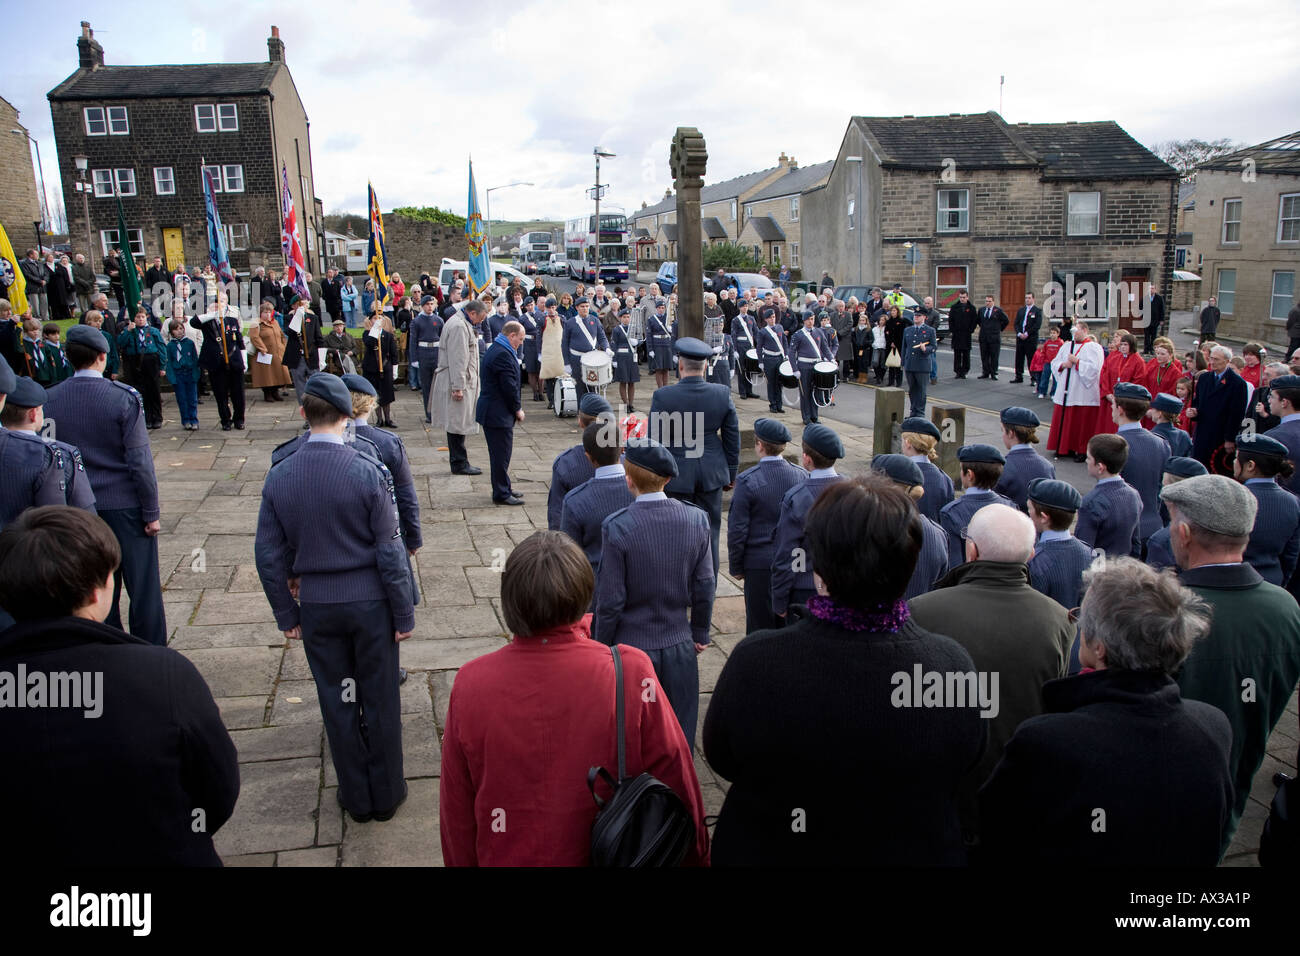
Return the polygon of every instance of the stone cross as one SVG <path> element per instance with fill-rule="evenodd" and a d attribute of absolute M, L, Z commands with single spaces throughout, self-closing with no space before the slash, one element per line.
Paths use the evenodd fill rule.
<path fill-rule="evenodd" d="M 677 269 L 678 315 L 681 335 L 703 339 L 703 287 L 700 197 L 707 161 L 706 141 L 696 128 L 679 126 L 672 142 L 670 156 L 670 166 L 674 179 L 677 207 Z"/>

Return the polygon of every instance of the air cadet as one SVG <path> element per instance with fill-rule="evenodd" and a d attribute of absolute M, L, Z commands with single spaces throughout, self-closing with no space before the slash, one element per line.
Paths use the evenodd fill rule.
<path fill-rule="evenodd" d="M 785 460 L 783 453 L 791 438 L 788 428 L 781 422 L 765 417 L 754 421 L 755 448 L 760 462 L 737 476 L 728 514 L 728 548 L 729 570 L 732 577 L 743 581 L 746 616 L 746 634 L 779 626 L 771 611 L 771 575 L 776 532 L 782 501 L 788 490 L 806 479 L 806 471 Z"/>
<path fill-rule="evenodd" d="M 1161 393 L 1153 396 L 1148 414 L 1156 423 L 1150 430 L 1168 443 L 1172 457 L 1190 457 L 1192 449 L 1192 440 L 1187 432 L 1178 427 L 1177 420 L 1183 409 L 1183 402 L 1175 395 Z"/>
<path fill-rule="evenodd" d="M 939 428 L 927 419 L 918 417 L 904 419 L 900 424 L 902 453 L 921 469 L 925 493 L 917 503 L 918 510 L 937 524 L 942 508 L 954 499 L 954 489 L 952 479 L 934 464 L 938 457 L 936 447 L 942 438 Z"/>
<path fill-rule="evenodd" d="M 814 328 L 814 315 L 810 312 L 804 314 L 803 327 L 792 336 L 789 346 L 788 357 L 792 370 L 798 375 L 800 383 L 800 410 L 804 426 L 818 421 L 818 408 L 813 399 L 813 378 L 814 368 L 817 363 L 832 360 L 825 353 L 824 345 L 821 337 Z"/>
<path fill-rule="evenodd" d="M 1139 548 L 1134 551 L 1134 557 L 1141 557 L 1150 536 L 1162 527 L 1159 495 L 1165 463 L 1171 455 L 1170 446 L 1163 438 L 1143 428 L 1141 422 L 1150 407 L 1150 392 L 1139 384 L 1122 382 L 1115 385 L 1112 417 L 1118 428 L 1117 433 L 1128 442 L 1129 452 L 1120 476 L 1141 495 L 1143 506 L 1138 529 Z"/>
<path fill-rule="evenodd" d="M 844 479 L 835 470 L 834 463 L 844 457 L 844 447 L 838 435 L 827 426 L 812 423 L 803 430 L 801 464 L 809 474 L 806 479 L 790 488 L 782 498 L 776 532 L 771 573 L 771 607 L 773 615 L 783 623 L 789 623 L 787 616 L 791 605 L 803 605 L 815 593 L 812 566 L 804 547 L 804 524 L 807 514 L 825 487 Z"/>
<path fill-rule="evenodd" d="M 583 432 L 582 448 L 594 471 L 593 477 L 567 492 L 562 503 L 560 530 L 571 537 L 584 551 L 595 575 L 599 574 L 601 557 L 602 523 L 610 514 L 631 504 L 635 496 L 626 483 L 626 472 L 620 460 L 621 451 L 617 425 L 611 417 L 587 425 Z M 596 607 L 598 592 L 593 592 L 592 609 Z"/>
<path fill-rule="evenodd" d="M 1146 563 L 1157 570 L 1165 568 L 1177 568 L 1173 554 L 1168 525 L 1169 517 L 1166 508 L 1162 500 L 1161 509 L 1162 519 L 1164 526 L 1153 534 L 1147 543 Z M 1167 459 L 1162 480 L 1162 487 L 1189 478 L 1209 474 L 1206 466 L 1194 458 L 1177 456 Z"/>
<path fill-rule="evenodd" d="M 626 484 L 637 497 L 630 505 L 608 516 L 602 526 L 601 564 L 596 583 L 595 635 L 603 644 L 627 644 L 646 652 L 693 751 L 698 718 L 699 676 L 696 656 L 707 648 L 715 584 L 709 549 L 710 534 L 707 519 L 698 509 L 668 497 L 662 489 L 677 473 L 677 459 L 662 445 L 652 439 L 633 438 L 625 447 Z"/>
<path fill-rule="evenodd" d="M 594 468 L 587 457 L 583 445 L 579 443 L 562 452 L 553 462 L 551 482 L 548 493 L 547 517 L 549 530 L 559 530 L 564 498 L 569 491 L 594 477 Z M 613 417 L 612 409 L 607 400 L 597 393 L 589 393 L 582 396 L 579 404 L 578 425 L 585 432 L 586 428 L 603 416 Z"/>
<path fill-rule="evenodd" d="M 420 388 L 426 423 L 431 423 L 429 412 L 432 381 L 437 368 L 439 343 L 444 320 L 434 312 L 435 298 L 429 294 L 421 298 L 421 306 L 411 323 L 408 333 L 409 350 L 418 366 Z"/>
<path fill-rule="evenodd" d="M 147 311 L 143 307 L 136 312 L 133 325 L 118 336 L 118 343 L 120 359 L 127 370 L 131 381 L 141 395 L 145 411 L 146 427 L 150 430 L 160 428 L 162 424 L 161 395 L 159 387 L 159 378 L 164 372 L 166 360 L 166 345 L 159 330 L 149 324 Z"/>
<path fill-rule="evenodd" d="M 43 442 L 34 441 L 7 425 L 0 429 L 0 473 L 4 476 L 0 484 L 0 527 L 8 526 L 26 508 L 55 504 L 66 504 L 64 477 L 53 448 Z M 0 360 L 0 414 L 8 418 L 8 404 L 19 387 L 19 380 L 6 361 Z M 23 382 L 32 381 L 24 376 Z"/>
<path fill-rule="evenodd" d="M 1081 503 L 1075 534 L 1088 547 L 1101 549 L 1109 557 L 1127 556 L 1139 552 L 1138 529 L 1143 510 L 1142 496 L 1120 476 L 1128 457 L 1129 444 L 1123 436 L 1103 433 L 1094 436 L 1088 441 L 1086 458 L 1089 474 L 1098 481 Z"/>
<path fill-rule="evenodd" d="M 758 350 L 767 385 L 767 395 L 770 411 L 777 414 L 783 414 L 783 394 L 780 382 L 779 367 L 786 358 L 788 346 L 785 330 L 776 323 L 776 309 L 771 306 L 765 306 L 760 309 L 760 318 L 761 326 L 758 333 Z"/>
<path fill-rule="evenodd" d="M 1300 375 L 1282 375 L 1270 380 L 1269 412 L 1280 419 L 1281 423 L 1265 433 L 1286 445 L 1289 451 L 1288 458 L 1293 462 L 1300 462 Z M 1279 483 L 1294 494 L 1300 495 L 1300 478 L 1294 473 L 1289 481 Z"/>
<path fill-rule="evenodd" d="M 733 345 L 736 352 L 738 366 L 748 350 L 760 350 L 758 339 L 758 330 L 753 317 L 749 312 L 749 298 L 742 298 L 738 304 L 738 312 L 731 322 L 731 336 Z M 742 371 L 738 371 L 737 380 L 740 397 L 746 399 L 754 397 L 753 385 Z"/>
<path fill-rule="evenodd" d="M 1080 605 L 1082 594 L 1082 574 L 1093 562 L 1092 550 L 1072 535 L 1069 530 L 1081 505 L 1082 496 L 1074 487 L 1063 481 L 1052 478 L 1039 478 L 1031 480 L 1028 487 L 1028 514 L 1038 533 L 1034 554 L 1028 563 L 1031 586 L 1071 611 Z"/>
<path fill-rule="evenodd" d="M 1026 511 L 1028 484 L 1036 478 L 1056 478 L 1054 465 L 1038 454 L 1032 446 L 1040 441 L 1036 431 L 1042 422 L 1031 409 L 1013 406 L 1002 410 L 1000 414 L 1004 444 L 1007 450 L 1002 474 L 994 490 L 1010 500 L 1022 511 Z"/>
<path fill-rule="evenodd" d="M 652 397 L 649 418 L 650 435 L 667 447 L 677 462 L 677 473 L 667 485 L 667 495 L 695 505 L 706 513 L 710 525 L 713 568 L 717 575 L 723 492 L 734 487 L 739 463 L 740 433 L 736 411 L 728 387 L 715 383 L 705 382 L 704 376 L 712 351 L 706 343 L 693 337 L 683 337 L 676 342 L 680 382 L 656 391 Z"/>
<path fill-rule="evenodd" d="M 903 596 L 906 601 L 932 590 L 949 569 L 949 561 L 947 536 L 942 527 L 918 511 L 918 516 L 922 525 L 922 543 L 913 572 Z M 919 502 L 925 492 L 922 473 L 917 463 L 900 454 L 875 455 L 871 461 L 872 470 L 882 474 L 891 481 L 904 487 L 914 502 Z"/>
<path fill-rule="evenodd" d="M 993 490 L 1001 476 L 1005 463 L 1004 455 L 990 444 L 972 444 L 960 447 L 958 454 L 963 495 L 941 508 L 940 524 L 948 535 L 950 568 L 955 569 L 965 562 L 965 532 L 973 516 L 982 508 L 991 504 L 1003 504 L 1015 509 L 1014 503 Z"/>
<path fill-rule="evenodd" d="M 1265 435 L 1243 433 L 1237 437 L 1233 476 L 1245 485 L 1257 500 L 1256 518 L 1242 561 L 1250 565 L 1269 583 L 1284 587 L 1291 578 L 1300 555 L 1300 502 L 1278 484 L 1278 478 L 1285 480 L 1291 477 L 1295 469 L 1285 445 Z"/>
<path fill-rule="evenodd" d="M 925 314 L 920 308 L 910 314 L 912 324 L 904 328 L 903 338 L 902 367 L 908 384 L 910 415 L 914 417 L 923 417 L 925 413 L 928 383 L 938 342 L 936 330 L 925 322 Z"/>
<path fill-rule="evenodd" d="M 611 351 L 604 329 L 597 316 L 590 314 L 589 299 L 580 296 L 575 303 L 577 314 L 564 322 L 561 344 L 566 373 L 574 378 L 579 396 L 594 390 L 587 387 L 582 372 L 581 359 L 584 354 L 594 351 Z"/>
<path fill-rule="evenodd" d="M 614 353 L 613 368 L 613 380 L 618 383 L 620 401 L 625 405 L 628 412 L 634 412 L 635 390 L 636 384 L 640 379 L 639 368 L 637 363 L 636 350 L 632 345 L 629 335 L 630 310 L 624 310 L 619 313 L 618 322 L 610 331 L 609 340 Z"/>
<path fill-rule="evenodd" d="M 227 305 L 223 293 L 218 296 L 212 311 L 189 319 L 190 326 L 200 331 L 203 338 L 200 354 L 200 367 L 207 371 L 217 406 L 222 430 L 243 429 L 245 416 L 244 385 L 244 348 L 241 322 L 237 310 Z M 296 363 L 301 357 L 300 352 L 290 352 L 297 340 L 297 335 L 286 330 L 290 345 L 284 352 L 284 367 L 291 368 L 290 358 Z M 324 343 L 317 334 L 317 343 L 323 347 Z M 313 351 L 313 362 L 317 354 Z M 294 378 L 297 388 L 297 374 Z"/>
<path fill-rule="evenodd" d="M 525 334 L 521 350 L 521 359 L 525 373 L 532 390 L 534 403 L 543 401 L 545 397 L 542 388 L 542 381 L 540 376 L 542 336 L 545 314 L 543 302 L 528 297 L 519 311 L 518 318 L 524 328 Z"/>
<path fill-rule="evenodd" d="M 662 297 L 655 297 L 653 313 L 647 316 L 647 349 L 648 367 L 654 374 L 657 388 L 667 385 L 667 374 L 673 364 L 673 356 L 672 349 L 673 337 L 667 314 L 667 300 Z"/>
<path fill-rule="evenodd" d="M 338 376 L 317 374 L 306 381 L 301 413 L 312 431 L 298 451 L 271 468 L 265 481 L 255 543 L 257 571 L 278 625 L 288 639 L 301 639 L 313 675 L 338 780 L 337 800 L 357 822 L 391 819 L 408 792 L 403 777 L 397 643 L 412 636 L 414 621 L 408 559 L 386 468 L 343 440 L 352 413 L 352 396 Z M 290 578 L 297 580 L 297 601 L 290 592 Z"/>
<path fill-rule="evenodd" d="M 47 391 L 33 380 L 25 377 L 17 380 L 14 389 L 0 407 L 0 423 L 7 432 L 34 441 L 42 442 L 50 448 L 60 469 L 63 498 L 56 503 L 69 505 L 96 514 L 94 494 L 79 451 L 75 446 L 42 436 L 41 431 L 44 423 L 43 408 L 48 396 Z"/>
<path fill-rule="evenodd" d="M 167 631 L 161 589 L 156 535 L 160 532 L 158 494 L 151 450 L 140 394 L 128 385 L 103 378 L 109 348 L 103 332 L 90 326 L 76 325 L 68 329 L 67 353 L 75 375 L 50 392 L 44 408 L 45 417 L 55 420 L 59 439 L 77 447 L 82 454 L 99 515 L 111 528 L 121 547 L 121 564 L 114 574 L 113 602 L 105 623 L 121 629 L 119 598 L 124 583 L 129 596 L 129 633 L 154 644 L 166 645 Z"/>

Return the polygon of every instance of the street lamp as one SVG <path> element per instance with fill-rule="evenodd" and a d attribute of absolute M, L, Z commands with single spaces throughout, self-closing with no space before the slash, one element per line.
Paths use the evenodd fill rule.
<path fill-rule="evenodd" d="M 489 265 L 491 261 L 491 228 L 490 205 L 490 194 L 492 191 L 520 186 L 533 186 L 533 182 L 513 182 L 513 183 L 487 188 L 485 192 L 487 219 L 486 237 Z"/>
<path fill-rule="evenodd" d="M 79 175 L 79 180 L 75 185 L 78 192 L 82 195 L 83 215 L 85 222 L 87 242 L 86 253 L 88 265 L 94 270 L 93 249 L 88 204 L 88 198 L 91 187 L 86 178 L 88 167 L 88 158 L 79 154 L 73 159 Z"/>
<path fill-rule="evenodd" d="M 864 163 L 862 156 L 845 156 L 845 162 L 856 163 L 859 169 L 859 186 L 855 206 L 855 212 L 857 220 L 856 225 L 859 241 L 859 269 L 854 281 L 861 281 L 865 272 L 863 258 L 862 197 L 862 171 Z"/>
<path fill-rule="evenodd" d="M 603 150 L 598 145 L 592 149 L 595 160 L 596 181 L 594 190 L 595 208 L 595 258 L 593 282 L 598 282 L 600 275 L 600 240 L 601 232 L 599 214 L 601 189 L 600 184 L 600 161 L 601 157 L 614 158 L 616 154 Z"/>
<path fill-rule="evenodd" d="M 40 240 L 42 228 L 48 220 L 48 215 L 46 204 L 45 186 L 43 176 L 43 169 L 40 157 L 39 142 L 25 129 L 11 129 L 11 134 L 22 135 L 36 145 L 37 164 L 40 182 L 41 201 L 40 205 L 42 218 L 36 225 L 38 240 L 38 252 L 44 249 Z"/>

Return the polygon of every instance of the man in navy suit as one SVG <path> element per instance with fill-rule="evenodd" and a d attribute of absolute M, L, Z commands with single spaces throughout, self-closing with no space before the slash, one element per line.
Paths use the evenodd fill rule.
<path fill-rule="evenodd" d="M 1018 310 L 1015 323 L 1016 339 L 1015 364 L 1016 371 L 1012 383 L 1023 383 L 1023 371 L 1026 364 L 1031 363 L 1038 344 L 1038 336 L 1042 319 L 1041 309 L 1035 305 L 1035 295 L 1029 292 L 1025 296 L 1025 304 Z"/>
<path fill-rule="evenodd" d="M 930 375 L 933 355 L 938 346 L 936 330 L 925 322 L 925 312 L 918 309 L 912 314 L 913 325 L 904 330 L 903 367 L 908 385 L 911 417 L 924 418 L 927 398 L 927 385 Z"/>
<path fill-rule="evenodd" d="M 706 513 L 710 525 L 713 568 L 717 575 L 722 493 L 734 486 L 739 465 L 740 435 L 736 411 L 728 387 L 703 380 L 712 349 L 701 340 L 685 336 L 674 344 L 679 357 L 680 382 L 657 390 L 653 395 L 649 416 L 649 434 L 665 446 L 677 462 L 677 473 L 666 487 L 668 496 L 696 505 Z"/>
<path fill-rule="evenodd" d="M 1232 350 L 1217 344 L 1210 350 L 1209 371 L 1197 378 L 1189 415 L 1196 423 L 1192 456 L 1208 466 L 1212 474 L 1216 472 L 1214 456 L 1221 446 L 1226 454 L 1235 451 L 1235 438 L 1242 426 L 1247 407 L 1247 384 L 1230 365 Z"/>
<path fill-rule="evenodd" d="M 978 378 L 996 380 L 999 365 L 1001 345 L 1001 335 L 1009 323 L 1007 316 L 994 302 L 994 297 L 988 294 L 985 298 L 985 306 L 979 313 L 976 320 L 979 333 L 979 342 L 982 365 L 982 374 Z"/>
<path fill-rule="evenodd" d="M 785 623 L 790 606 L 804 604 L 815 593 L 812 565 L 804 546 L 804 524 L 808 513 L 825 487 L 845 479 L 835 471 L 834 463 L 845 456 L 843 444 L 838 435 L 829 427 L 815 423 L 805 427 L 802 438 L 802 466 L 809 474 L 806 479 L 790 488 L 782 499 L 772 554 L 771 581 L 771 611 L 780 622 Z"/>
<path fill-rule="evenodd" d="M 517 506 L 523 504 L 523 496 L 511 490 L 508 470 L 512 454 L 514 425 L 525 418 L 520 399 L 520 369 L 518 351 L 525 339 L 522 323 L 512 320 L 504 325 L 481 360 L 480 389 L 475 419 L 483 428 L 489 454 L 493 501 L 497 504 Z"/>
<path fill-rule="evenodd" d="M 1289 450 L 1288 458 L 1298 470 L 1288 481 L 1278 481 L 1280 485 L 1300 497 L 1300 375 L 1282 375 L 1270 381 L 1269 412 L 1280 419 L 1280 424 L 1264 433 L 1285 445 Z"/>
<path fill-rule="evenodd" d="M 1138 529 L 1143 507 L 1141 495 L 1120 477 L 1128 458 L 1129 447 L 1126 440 L 1118 435 L 1102 433 L 1094 436 L 1088 443 L 1086 458 L 1089 474 L 1098 481 L 1081 503 L 1075 534 L 1087 546 L 1105 552 L 1107 557 L 1131 556 L 1139 550 Z"/>
<path fill-rule="evenodd" d="M 1135 383 L 1117 383 L 1114 388 L 1113 420 L 1118 428 L 1118 434 L 1128 442 L 1128 456 L 1120 474 L 1124 481 L 1139 493 L 1143 504 L 1138 530 L 1139 548 L 1133 552 L 1135 557 L 1143 557 L 1148 539 L 1163 526 L 1160 510 L 1159 492 L 1163 484 L 1164 466 L 1172 454 L 1166 440 L 1141 426 L 1141 421 L 1149 408 L 1150 394 L 1146 388 Z"/>
<path fill-rule="evenodd" d="M 1300 551 L 1300 506 L 1295 497 L 1280 487 L 1277 482 L 1278 475 L 1289 477 L 1295 469 L 1287 459 L 1290 453 L 1285 445 L 1269 436 L 1244 433 L 1237 438 L 1237 454 L 1234 460 L 1234 475 L 1256 499 L 1258 505 L 1254 524 L 1243 559 L 1271 584 L 1285 587 L 1295 570 Z"/>
<path fill-rule="evenodd" d="M 573 376 L 579 396 L 594 390 L 586 386 L 582 372 L 581 361 L 582 355 L 595 350 L 607 351 L 612 356 L 604 328 L 596 316 L 589 314 L 589 300 L 585 297 L 579 297 L 576 301 L 577 314 L 564 322 L 561 345 L 566 374 Z"/>

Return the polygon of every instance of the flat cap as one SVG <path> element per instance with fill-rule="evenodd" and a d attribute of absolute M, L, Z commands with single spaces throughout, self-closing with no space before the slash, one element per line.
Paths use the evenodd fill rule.
<path fill-rule="evenodd" d="M 436 302 L 436 297 L 432 295 L 425 295 L 421 297 L 420 302 L 421 305 Z"/>
<path fill-rule="evenodd" d="M 339 377 L 331 374 L 313 374 L 307 381 L 305 389 L 305 394 L 320 398 L 328 402 L 345 416 L 352 417 L 352 404 L 350 392 L 347 387 Z"/>
<path fill-rule="evenodd" d="M 1158 393 L 1152 400 L 1152 407 L 1159 411 L 1174 413 L 1181 413 L 1183 406 L 1183 401 L 1176 396 L 1168 393 Z"/>
<path fill-rule="evenodd" d="M 590 300 L 585 296 L 578 296 L 574 301 L 574 306 L 586 304 L 590 304 Z"/>
<path fill-rule="evenodd" d="M 1164 473 L 1174 475 L 1181 478 L 1190 478 L 1209 474 L 1208 470 L 1204 464 L 1194 458 L 1177 456 L 1168 458 L 1163 469 Z"/>
<path fill-rule="evenodd" d="M 101 330 L 89 325 L 78 324 L 69 327 L 67 335 L 67 345 L 76 344 L 90 348 L 102 353 L 109 352 L 108 342 L 105 333 Z"/>
<path fill-rule="evenodd" d="M 338 326 L 339 325 L 345 325 L 345 320 L 341 318 L 337 318 L 332 321 L 332 325 Z"/>
<path fill-rule="evenodd" d="M 1077 512 L 1081 506 L 1082 496 L 1078 490 L 1066 482 L 1058 479 L 1040 477 L 1030 481 L 1028 487 L 1028 499 L 1044 506 L 1068 512 Z"/>
<path fill-rule="evenodd" d="M 1244 485 L 1223 475 L 1205 474 L 1162 487 L 1160 494 L 1161 500 L 1172 506 L 1176 506 L 1181 516 L 1189 522 L 1214 533 L 1237 537 L 1248 536 L 1253 529 L 1257 508 L 1257 499 Z"/>
<path fill-rule="evenodd" d="M 579 409 L 581 414 L 594 418 L 603 414 L 612 413 L 612 408 L 607 399 L 595 392 L 588 392 L 580 398 Z"/>
<path fill-rule="evenodd" d="M 16 381 L 6 393 L 6 405 L 28 409 L 43 406 L 47 399 L 47 390 L 29 377 L 16 377 Z M 1 387 L 0 391 L 5 391 Z"/>
<path fill-rule="evenodd" d="M 1290 452 L 1287 446 L 1275 439 L 1263 434 L 1250 434 L 1244 433 L 1237 436 L 1235 442 L 1238 452 L 1275 456 L 1285 458 L 1289 456 Z"/>
<path fill-rule="evenodd" d="M 812 423 L 805 427 L 802 436 L 802 444 L 826 458 L 836 460 L 843 459 L 845 455 L 844 447 L 840 438 L 832 429 L 819 423 Z"/>
<path fill-rule="evenodd" d="M 925 418 L 919 417 L 909 417 L 901 422 L 900 427 L 901 431 L 930 436 L 937 441 L 941 439 L 941 433 L 937 426 Z"/>
<path fill-rule="evenodd" d="M 1005 464 L 1005 458 L 1001 451 L 990 445 L 984 444 L 963 445 L 958 452 L 958 461 L 965 463 L 988 463 Z"/>
<path fill-rule="evenodd" d="M 711 358 L 713 354 L 712 349 L 700 339 L 692 337 L 684 337 L 677 340 L 674 344 L 674 350 L 681 356 L 688 359 L 703 360 Z"/>
<path fill-rule="evenodd" d="M 919 466 L 909 458 L 900 454 L 882 454 L 874 456 L 870 463 L 871 470 L 884 474 L 894 482 L 910 487 L 924 484 L 924 479 Z"/>
<path fill-rule="evenodd" d="M 678 466 L 672 454 L 661 443 L 649 438 L 633 438 L 626 441 L 624 453 L 625 460 L 629 463 L 645 469 L 661 477 L 672 478 L 678 476 Z"/>
<path fill-rule="evenodd" d="M 1272 390 L 1285 389 L 1300 389 L 1300 375 L 1289 374 L 1287 375 L 1277 376 L 1270 381 L 1269 386 Z"/>
<path fill-rule="evenodd" d="M 1017 406 L 1011 406 L 1001 410 L 1000 415 L 1001 422 L 1006 425 L 1030 428 L 1035 428 L 1041 426 L 1041 421 L 1035 412 L 1028 408 Z"/>
<path fill-rule="evenodd" d="M 1151 394 L 1145 387 L 1137 383 L 1125 382 L 1115 384 L 1113 392 L 1115 398 L 1144 401 L 1151 401 Z"/>
<path fill-rule="evenodd" d="M 342 375 L 341 380 L 350 392 L 355 392 L 365 394 L 373 397 L 377 397 L 377 391 L 371 382 L 359 374 L 352 373 Z"/>
<path fill-rule="evenodd" d="M 785 444 L 790 442 L 792 436 L 786 425 L 780 421 L 768 418 L 757 418 L 754 423 L 754 431 L 756 438 L 770 444 Z"/>

